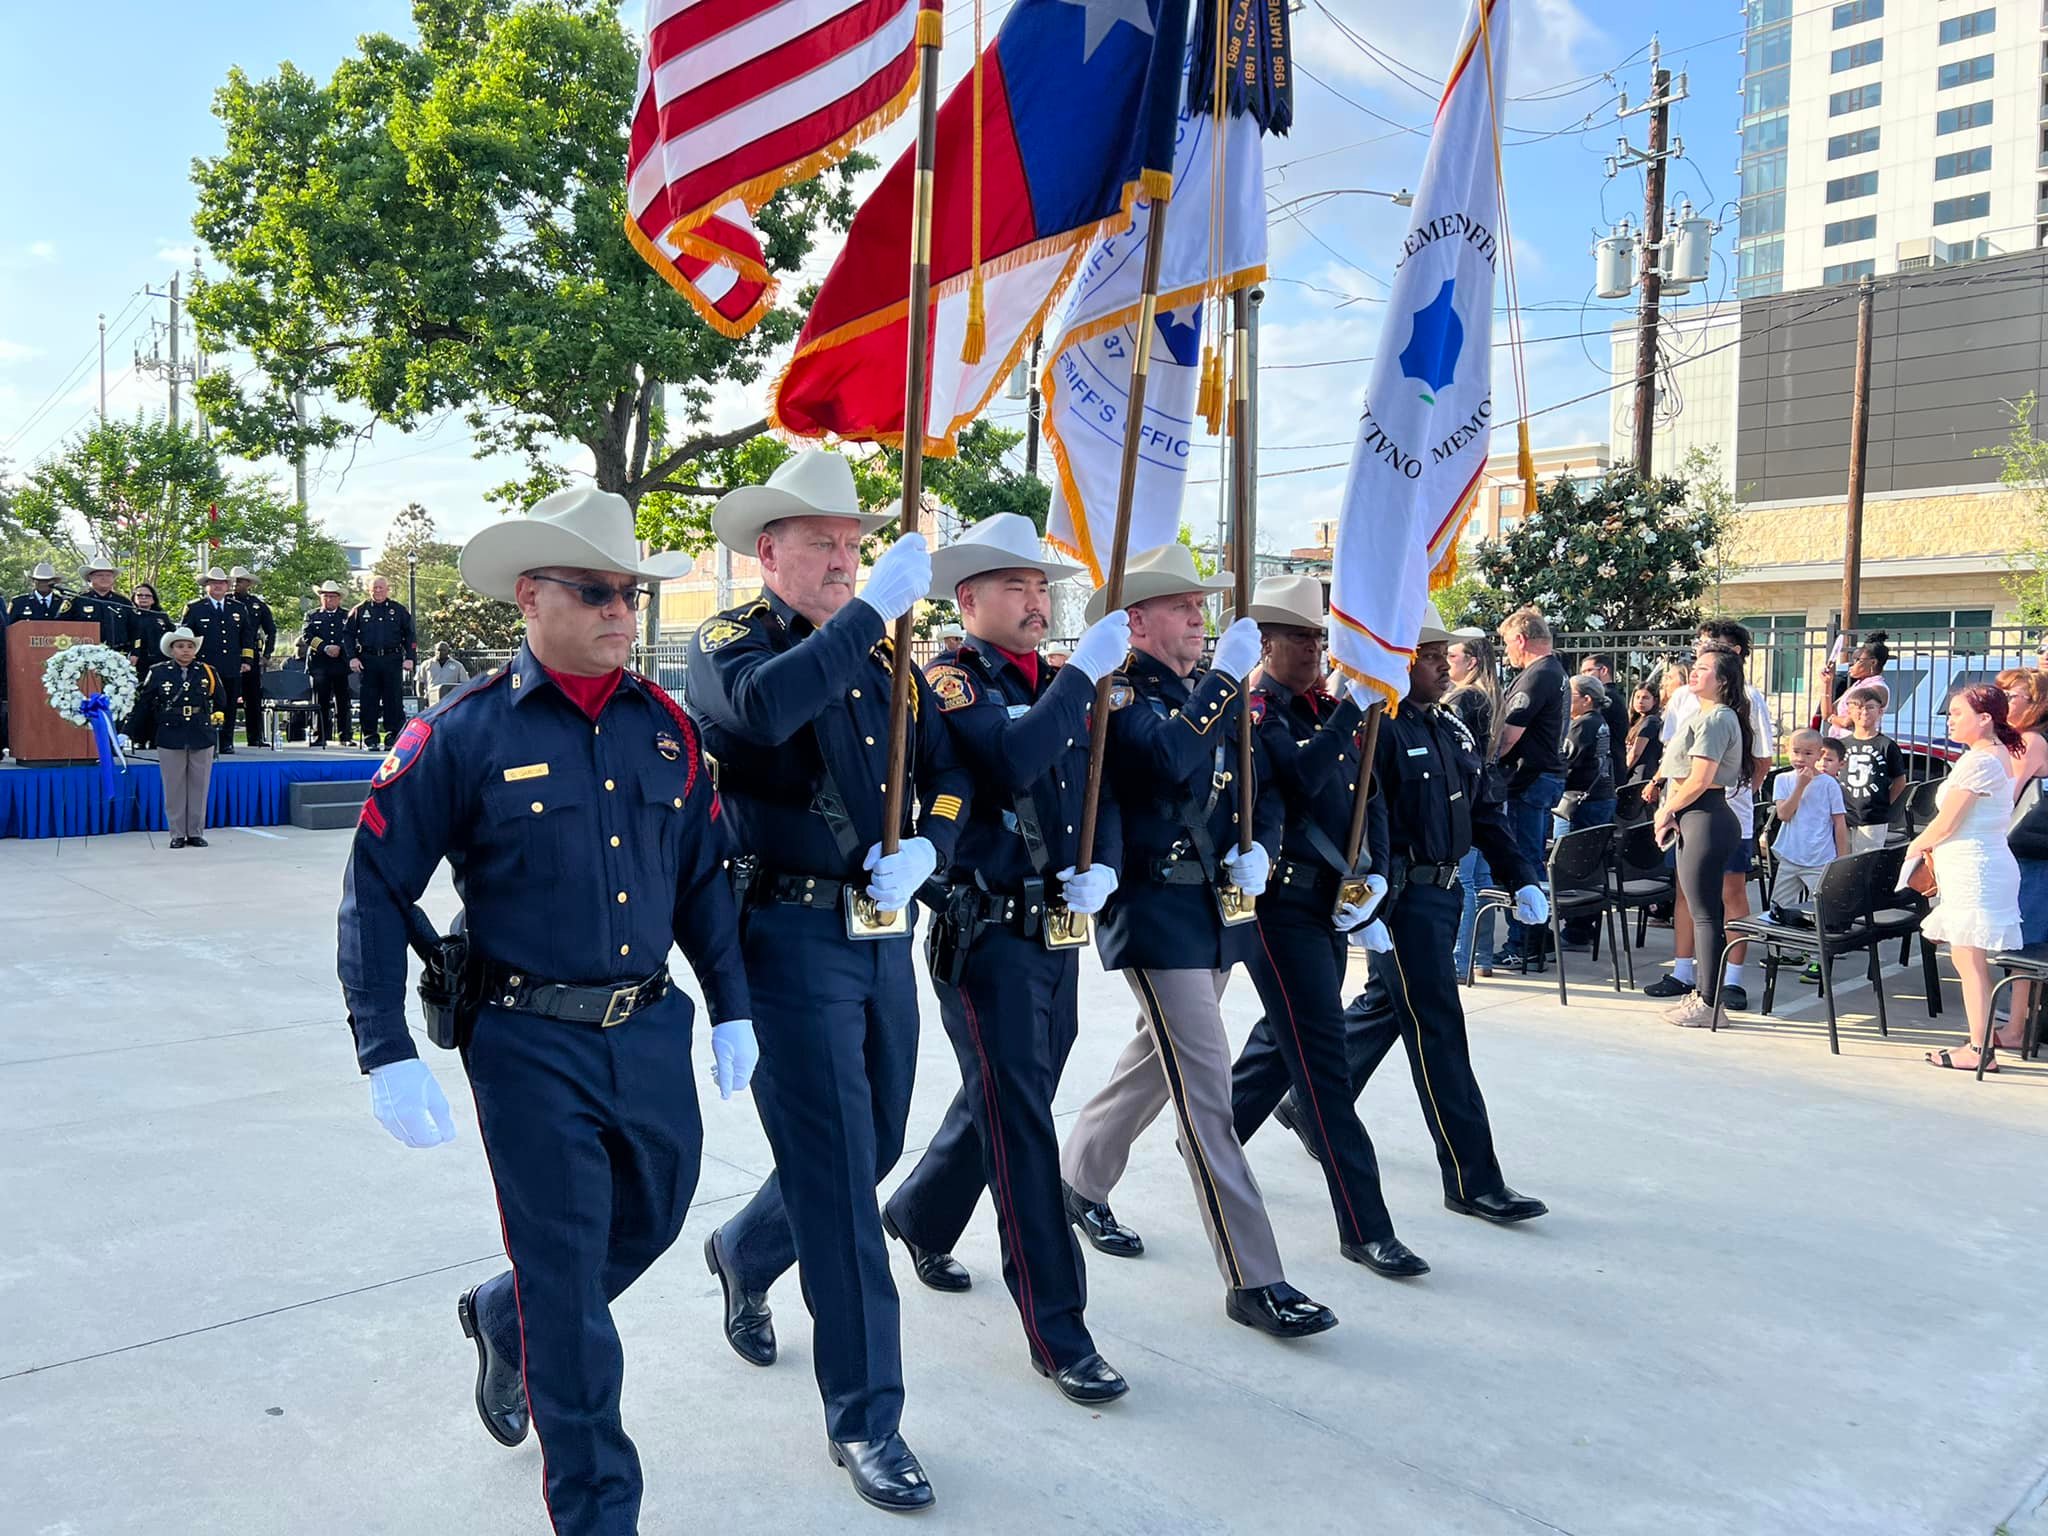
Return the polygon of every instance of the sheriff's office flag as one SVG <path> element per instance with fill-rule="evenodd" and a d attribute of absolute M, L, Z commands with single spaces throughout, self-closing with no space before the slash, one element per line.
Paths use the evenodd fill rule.
<path fill-rule="evenodd" d="M 1488 453 L 1492 423 L 1492 311 L 1501 251 L 1494 106 L 1506 87 L 1509 0 L 1475 0 L 1440 103 L 1408 230 L 1398 257 L 1339 514 L 1332 575 L 1330 646 L 1333 661 L 1349 676 L 1395 705 L 1407 693 L 1407 672 L 1434 576 L 1447 576 Z"/>
<path fill-rule="evenodd" d="M 940 0 L 649 0 L 627 166 L 628 236 L 644 257 L 718 330 L 733 337 L 747 332 L 772 303 L 773 286 L 751 215 L 784 186 L 819 174 L 900 113 L 917 90 L 919 46 L 942 36 Z"/>
<path fill-rule="evenodd" d="M 1090 242 L 1107 227 L 1126 228 L 1140 191 L 1163 189 L 1170 176 L 1188 0 L 1016 0 L 983 56 L 980 171 L 977 187 L 972 70 L 940 109 L 937 133 L 929 322 L 927 451 L 946 453 L 1012 370 L 1052 302 L 1078 268 Z M 906 150 L 861 209 L 807 319 L 795 355 L 777 386 L 771 419 L 785 432 L 899 444 L 903 441 L 914 151 Z M 974 362 L 962 358 L 977 273 L 985 286 L 986 338 Z M 973 232 L 978 207 L 980 266 Z"/>
<path fill-rule="evenodd" d="M 1195 432 L 1202 352 L 1202 306 L 1263 279 L 1266 255 L 1262 138 L 1251 116 L 1225 117 L 1221 208 L 1215 209 L 1215 118 L 1206 110 L 1182 112 L 1172 205 L 1167 219 L 1128 549 L 1142 551 L 1177 539 L 1190 445 Z M 1050 325 L 1042 370 L 1042 425 L 1057 474 L 1048 526 L 1049 542 L 1086 564 L 1096 586 L 1103 583 L 1111 551 L 1150 210 L 1139 209 L 1131 227 L 1096 239 Z M 1222 261 L 1212 272 L 1212 211 L 1221 215 Z"/>

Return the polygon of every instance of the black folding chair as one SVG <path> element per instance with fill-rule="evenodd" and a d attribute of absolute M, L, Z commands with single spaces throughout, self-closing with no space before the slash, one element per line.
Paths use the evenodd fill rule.
<path fill-rule="evenodd" d="M 1897 888 L 1907 849 L 1905 843 L 1895 842 L 1873 851 L 1877 861 L 1873 885 L 1872 922 L 1882 940 L 1897 936 L 1900 940 L 1899 964 L 1908 964 L 1913 938 L 1920 938 L 1923 979 L 1930 1017 L 1938 1017 L 1942 1012 L 1940 979 L 1934 944 L 1921 929 L 1931 909 L 1930 902 L 1916 891 Z"/>
<path fill-rule="evenodd" d="M 1675 902 L 1676 878 L 1656 840 L 1653 824 L 1644 822 L 1619 828 L 1608 864 L 1608 903 L 1615 913 L 1627 966 L 1629 987 L 1634 988 L 1633 949 L 1645 944 L 1650 909 Z M 1628 944 L 1628 915 L 1632 912 L 1637 916 L 1634 944 Z"/>
<path fill-rule="evenodd" d="M 1903 830 L 1908 840 L 1931 823 L 1938 811 L 1937 800 L 1944 779 L 1939 778 L 1921 781 L 1913 785 L 1901 802 L 1904 807 Z"/>
<path fill-rule="evenodd" d="M 1628 827 L 1651 821 L 1653 814 L 1652 810 L 1643 803 L 1643 791 L 1645 786 L 1641 783 L 1624 783 L 1617 788 L 1616 799 L 1615 824 L 1619 827 Z"/>
<path fill-rule="evenodd" d="M 2048 943 L 2028 945 L 2020 950 L 1992 952 L 1989 963 L 2003 968 L 2007 972 L 1993 987 L 1988 1005 L 1995 1011 L 1999 991 L 2021 981 L 2034 982 L 2027 1016 L 2023 1023 L 2022 1060 L 2034 1059 L 2039 1050 L 2044 1003 L 2048 1001 Z M 1987 1042 L 1992 1048 L 1981 1052 L 1976 1077 L 1981 1080 L 1987 1060 L 1995 1054 L 1995 1042 Z"/>
<path fill-rule="evenodd" d="M 1762 915 L 1730 920 L 1724 927 L 1729 945 L 1741 940 L 1764 944 L 1766 972 L 1762 1011 L 1769 1013 L 1774 997 L 1778 969 L 1791 957 L 1798 962 L 1815 961 L 1819 968 L 1821 994 L 1826 1004 L 1831 1053 L 1839 1054 L 1837 1010 L 1833 986 L 1832 962 L 1837 956 L 1865 952 L 1876 999 L 1880 1035 L 1888 1037 L 1888 1018 L 1879 967 L 1879 946 L 1893 933 L 1874 921 L 1887 850 L 1876 850 L 1835 859 L 1825 868 L 1811 908 L 1770 908 Z M 1725 988 L 1717 988 L 1712 1027 L 1717 1030 L 1724 1012 Z"/>
<path fill-rule="evenodd" d="M 1608 935 L 1614 991 L 1622 991 L 1620 951 L 1609 896 L 1607 864 L 1615 829 L 1610 823 L 1565 833 L 1552 844 L 1548 864 L 1551 938 L 1558 958 L 1557 977 L 1560 1004 L 1569 1004 L 1565 971 L 1563 925 L 1566 919 L 1597 917 Z M 1598 932 L 1596 928 L 1594 956 L 1597 960 Z"/>

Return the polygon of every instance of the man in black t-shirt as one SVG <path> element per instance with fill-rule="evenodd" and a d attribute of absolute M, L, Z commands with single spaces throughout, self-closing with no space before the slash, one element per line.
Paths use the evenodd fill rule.
<path fill-rule="evenodd" d="M 1887 839 L 1892 808 L 1908 787 L 1904 757 L 1896 742 L 1878 730 L 1884 703 L 1875 695 L 1865 693 L 1851 700 L 1850 711 L 1855 734 L 1843 740 L 1845 758 L 1842 787 L 1852 850 L 1859 852 L 1883 846 Z"/>
<path fill-rule="evenodd" d="M 1628 779 L 1626 758 L 1628 733 L 1630 725 L 1627 689 L 1618 682 L 1611 657 L 1600 652 L 1584 657 L 1579 668 L 1580 675 L 1593 677 L 1601 683 L 1606 698 L 1601 712 L 1609 728 L 1613 781 L 1617 786 Z"/>
<path fill-rule="evenodd" d="M 1497 752 L 1506 784 L 1508 817 L 1524 857 L 1539 869 L 1545 865 L 1545 836 L 1552 812 L 1563 792 L 1563 747 L 1568 708 L 1564 667 L 1552 653 L 1551 629 L 1539 610 L 1526 606 L 1503 619 L 1499 630 L 1508 664 L 1521 670 L 1505 699 Z M 1510 918 L 1507 944 L 1496 958 L 1496 964 L 1521 964 L 1524 953 L 1524 927 Z"/>

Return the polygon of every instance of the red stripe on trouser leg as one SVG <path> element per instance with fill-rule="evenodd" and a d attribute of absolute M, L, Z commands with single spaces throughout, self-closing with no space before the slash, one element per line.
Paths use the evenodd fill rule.
<path fill-rule="evenodd" d="M 1330 1180 L 1338 1189 L 1356 1241 L 1363 1241 L 1363 1229 L 1352 1206 L 1346 1181 L 1336 1165 L 1304 1050 L 1291 999 L 1287 991 L 1284 976 L 1271 954 L 1262 924 L 1255 924 L 1261 947 L 1286 1009 L 1288 1027 L 1296 1048 L 1296 1059 L 1302 1063 L 1302 1080 L 1315 1121 L 1318 1140 L 1329 1162 Z"/>
<path fill-rule="evenodd" d="M 1042 1364 L 1054 1369 L 1058 1366 L 1037 1331 L 1029 1268 L 1022 1244 L 1009 1179 L 1007 1154 L 1002 1133 L 1002 1123 L 989 1057 L 982 1040 L 978 1014 L 964 985 L 956 987 L 980 1067 L 984 1105 L 993 1162 L 998 1181 L 997 1196 L 1004 1214 L 999 1230 L 1018 1272 L 1022 1294 L 1018 1299 L 1020 1314 L 1031 1343 Z"/>

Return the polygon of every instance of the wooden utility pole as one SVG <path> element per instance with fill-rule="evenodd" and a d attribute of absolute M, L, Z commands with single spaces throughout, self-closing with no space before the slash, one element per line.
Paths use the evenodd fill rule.
<path fill-rule="evenodd" d="M 1860 600 L 1860 580 L 1875 284 L 1872 276 L 1864 275 L 1859 284 L 1850 448 L 1845 505 L 1845 536 L 1842 579 L 1841 626 L 1846 631 L 1855 628 Z"/>
<path fill-rule="evenodd" d="M 1657 47 L 1652 43 L 1652 95 L 1645 169 L 1645 199 L 1640 308 L 1638 326 L 1634 394 L 1633 459 L 1638 475 L 1647 479 L 1652 470 L 1660 302 L 1664 199 L 1669 138 L 1670 72 L 1656 65 Z"/>
<path fill-rule="evenodd" d="M 1042 336 L 1041 332 L 1033 335 L 1027 367 L 1027 416 L 1025 472 L 1029 478 L 1037 478 L 1042 401 L 1039 378 Z"/>

